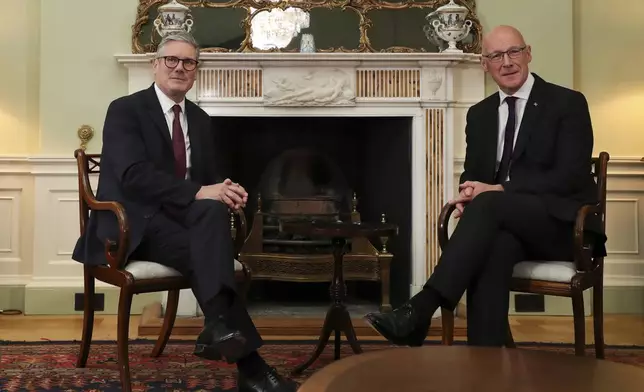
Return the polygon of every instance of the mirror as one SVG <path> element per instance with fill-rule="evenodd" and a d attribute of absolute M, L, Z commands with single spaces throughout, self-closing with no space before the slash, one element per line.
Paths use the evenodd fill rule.
<path fill-rule="evenodd" d="M 273 8 L 258 10 L 251 10 L 250 23 L 250 49 L 254 51 L 271 51 L 292 52 L 301 51 L 303 40 L 305 47 L 314 52 L 359 51 L 361 35 L 360 31 L 361 15 L 355 8 L 315 7 L 306 8 L 294 7 L 288 7 L 284 9 Z M 329 26 L 334 26 L 330 30 Z"/>
<path fill-rule="evenodd" d="M 428 15 L 437 8 L 446 4 L 450 0 L 394 0 L 390 1 L 376 0 L 197 0 L 179 2 L 189 8 L 194 23 L 191 31 L 204 52 L 261 52 L 266 51 L 289 52 L 307 51 L 322 52 L 439 52 L 446 43 L 428 33 Z M 132 30 L 132 53 L 154 52 L 161 38 L 152 25 L 158 14 L 158 7 L 166 4 L 169 0 L 139 0 L 136 20 Z M 467 7 L 472 26 L 469 36 L 457 45 L 468 53 L 481 53 L 482 28 L 476 14 L 475 0 L 454 0 L 459 4 Z"/>

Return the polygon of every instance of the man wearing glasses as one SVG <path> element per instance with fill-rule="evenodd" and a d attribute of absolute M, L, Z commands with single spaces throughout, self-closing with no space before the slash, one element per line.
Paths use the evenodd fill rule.
<path fill-rule="evenodd" d="M 189 34 L 179 33 L 163 37 L 153 63 L 154 83 L 149 88 L 113 101 L 108 108 L 103 131 L 102 161 L 97 196 L 98 200 L 113 200 L 122 203 L 129 218 L 130 240 L 129 258 L 153 261 L 175 269 L 191 279 L 193 291 L 205 315 L 205 326 L 197 341 L 194 354 L 207 359 L 225 359 L 230 363 L 236 363 L 239 371 L 239 392 L 295 392 L 298 384 L 283 378 L 256 353 L 263 342 L 235 290 L 233 244 L 231 238 L 228 208 L 235 210 L 246 206 L 248 195 L 243 187 L 229 179 L 221 180 L 216 173 L 210 115 L 184 97 L 194 84 L 199 54 L 198 45 Z M 103 243 L 106 238 L 116 238 L 118 226 L 113 215 L 93 212 L 84 237 L 79 240 L 73 256 L 75 260 L 90 264 L 105 264 Z"/>
<path fill-rule="evenodd" d="M 460 182 L 460 193 L 451 203 L 456 206 L 455 216 L 460 220 L 432 275 L 422 290 L 401 307 L 388 314 L 373 313 L 366 316 L 367 322 L 394 344 L 414 346 L 422 345 L 431 322 L 431 317 L 438 307 L 454 308 L 466 290 L 467 297 L 468 344 L 483 346 L 502 346 L 506 340 L 510 285 L 514 264 L 524 260 L 573 260 L 573 228 L 577 211 L 584 203 L 596 203 L 596 187 L 591 172 L 593 133 L 587 101 L 581 93 L 547 82 L 528 70 L 533 55 L 520 32 L 510 26 L 498 26 L 483 39 L 482 67 L 497 83 L 498 91 L 470 108 L 467 114 L 466 137 L 466 156 Z M 605 237 L 601 232 L 599 220 L 594 220 L 588 229 L 598 234 L 596 248 L 601 255 L 605 255 Z"/>

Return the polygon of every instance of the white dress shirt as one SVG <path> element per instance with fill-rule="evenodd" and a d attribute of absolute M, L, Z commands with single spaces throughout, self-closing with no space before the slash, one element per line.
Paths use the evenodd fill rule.
<path fill-rule="evenodd" d="M 176 104 L 180 105 L 181 109 L 180 118 L 180 123 L 184 136 L 186 152 L 186 178 L 189 178 L 189 170 L 191 166 L 191 151 L 190 140 L 188 134 L 188 128 L 187 119 L 185 111 L 185 99 L 178 103 L 175 102 L 163 93 L 155 83 L 154 87 L 166 120 L 171 140 L 172 138 L 172 126 L 174 119 L 174 113 L 172 108 Z"/>
<path fill-rule="evenodd" d="M 515 102 L 516 114 L 514 141 L 513 148 L 516 143 L 518 136 L 520 126 L 530 93 L 534 84 L 534 76 L 530 73 L 526 81 L 520 89 L 514 94 L 512 96 L 518 98 Z M 505 127 L 508 120 L 509 110 L 507 103 L 504 98 L 510 96 L 499 89 L 499 95 L 500 101 L 498 109 L 498 135 L 497 150 L 496 169 L 498 170 L 502 157 L 504 145 L 504 141 Z M 509 180 L 509 174 L 507 179 L 505 180 Z"/>

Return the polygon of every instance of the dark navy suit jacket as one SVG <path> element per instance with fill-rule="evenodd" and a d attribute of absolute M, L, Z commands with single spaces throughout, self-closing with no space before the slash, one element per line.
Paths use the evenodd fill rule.
<path fill-rule="evenodd" d="M 215 171 L 214 142 L 209 115 L 192 102 L 186 99 L 185 105 L 191 149 L 191 168 L 189 180 L 179 179 L 174 174 L 174 159 L 171 135 L 153 85 L 149 88 L 114 100 L 108 107 L 103 130 L 103 143 L 101 157 L 101 168 L 96 196 L 99 201 L 116 201 L 123 205 L 129 222 L 130 236 L 128 256 L 135 250 L 142 240 L 149 219 L 163 207 L 174 210 L 187 208 L 193 201 L 201 186 L 217 183 L 219 179 Z M 107 264 L 104 254 L 106 240 L 116 241 L 118 237 L 118 225 L 115 215 L 110 211 L 92 211 L 84 234 L 78 240 L 72 256 L 73 260 L 92 265 Z"/>
<path fill-rule="evenodd" d="M 510 170 L 510 180 L 502 184 L 506 192 L 536 195 L 541 198 L 552 216 L 563 221 L 573 223 L 581 205 L 597 203 L 597 186 L 591 172 L 591 160 L 593 148 L 593 130 L 587 101 L 582 93 L 547 82 L 534 73 L 535 80 L 525 110 L 513 152 Z M 460 182 L 477 181 L 491 184 L 495 182 L 497 152 L 497 143 L 499 132 L 498 120 L 499 94 L 495 93 L 470 108 L 467 115 L 466 138 L 466 157 Z M 587 218 L 587 231 L 597 234 L 599 252 L 605 254 L 604 243 L 606 239 L 601 229 L 601 222 L 596 215 Z"/>

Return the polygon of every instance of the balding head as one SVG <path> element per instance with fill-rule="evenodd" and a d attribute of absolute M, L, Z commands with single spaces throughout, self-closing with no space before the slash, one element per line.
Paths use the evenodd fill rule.
<path fill-rule="evenodd" d="M 498 51 L 504 51 L 503 47 L 520 46 L 525 46 L 525 41 L 520 31 L 511 26 L 502 25 L 496 27 L 484 36 L 483 41 L 483 55 Z"/>
<path fill-rule="evenodd" d="M 501 90 L 510 95 L 515 93 L 525 82 L 529 74 L 528 64 L 532 61 L 530 45 L 526 45 L 523 35 L 515 27 L 502 25 L 496 27 L 484 36 L 482 47 L 482 63 L 483 69 L 491 75 Z"/>

